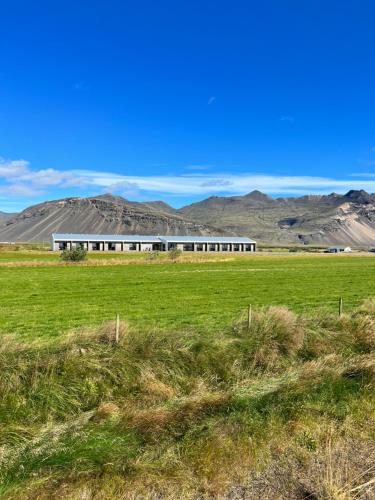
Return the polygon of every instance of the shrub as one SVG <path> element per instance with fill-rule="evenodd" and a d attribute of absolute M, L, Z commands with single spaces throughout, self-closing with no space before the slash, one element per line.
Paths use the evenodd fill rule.
<path fill-rule="evenodd" d="M 147 257 L 148 260 L 157 260 L 160 256 L 160 252 L 156 250 L 151 252 L 150 252 Z"/>
<path fill-rule="evenodd" d="M 171 248 L 168 253 L 170 260 L 172 260 L 174 262 L 178 260 L 182 253 L 182 252 L 180 249 L 176 248 Z"/>
<path fill-rule="evenodd" d="M 77 247 L 69 250 L 69 249 L 64 250 L 61 254 L 61 260 L 69 262 L 77 262 L 82 261 L 86 259 L 87 252 L 83 247 L 79 246 Z"/>
<path fill-rule="evenodd" d="M 234 323 L 234 329 L 243 335 L 242 349 L 248 362 L 251 364 L 253 369 L 272 372 L 277 371 L 289 364 L 296 359 L 303 347 L 305 338 L 305 332 L 301 318 L 291 311 L 284 307 L 271 306 L 254 312 L 250 328 L 248 331 L 246 318 L 242 317 Z"/>

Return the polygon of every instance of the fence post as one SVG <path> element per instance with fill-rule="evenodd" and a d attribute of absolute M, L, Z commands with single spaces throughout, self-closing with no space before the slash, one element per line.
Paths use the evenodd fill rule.
<path fill-rule="evenodd" d="M 248 311 L 247 326 L 248 330 L 250 329 L 252 318 L 252 307 L 250 303 L 248 307 Z"/>
<path fill-rule="evenodd" d="M 340 297 L 339 302 L 339 316 L 341 316 L 343 311 L 343 301 L 342 297 Z"/>
<path fill-rule="evenodd" d="M 117 314 L 116 319 L 116 325 L 115 338 L 115 342 L 117 343 L 119 342 L 120 324 L 120 318 L 119 314 Z"/>

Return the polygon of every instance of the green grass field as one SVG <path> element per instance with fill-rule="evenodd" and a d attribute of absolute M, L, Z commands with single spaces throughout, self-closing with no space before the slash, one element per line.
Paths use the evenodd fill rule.
<path fill-rule="evenodd" d="M 67 330 L 85 325 L 94 325 L 113 318 L 117 312 L 133 326 L 157 326 L 168 330 L 196 328 L 210 331 L 230 325 L 233 318 L 250 303 L 254 306 L 284 305 L 298 312 L 309 311 L 322 306 L 335 310 L 339 296 L 343 297 L 345 308 L 350 309 L 356 306 L 364 299 L 374 294 L 375 270 L 375 256 L 295 255 L 256 255 L 234 258 L 215 256 L 215 262 L 169 263 L 165 258 L 159 263 L 139 262 L 144 256 L 121 256 L 124 260 L 137 259 L 137 265 L 90 265 L 23 267 L 1 267 L 1 263 L 5 264 L 16 261 L 57 261 L 59 256 L 46 252 L 4 252 L 0 254 L 0 332 L 20 335 L 28 339 L 54 337 Z M 96 255 L 89 257 L 93 259 L 108 259 L 120 256 L 112 254 Z"/>
<path fill-rule="evenodd" d="M 15 499 L 133 499 L 262 498 L 269 500 L 276 498 L 344 500 L 374 498 L 375 490 L 375 255 L 274 254 L 236 255 L 183 255 L 175 264 L 165 255 L 151 262 L 146 255 L 91 254 L 85 263 L 64 264 L 51 251 L 0 251 L 0 498 Z M 121 314 L 118 339 L 115 335 L 115 313 Z M 338 315 L 338 297 L 344 299 L 344 314 Z M 251 303 L 253 307 L 250 325 L 245 308 Z"/>

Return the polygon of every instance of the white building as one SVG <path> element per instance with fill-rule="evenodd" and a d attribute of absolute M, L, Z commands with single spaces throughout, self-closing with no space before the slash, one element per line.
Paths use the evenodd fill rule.
<path fill-rule="evenodd" d="M 70 249 L 80 246 L 89 251 L 107 251 L 128 252 L 132 251 L 136 252 L 145 251 L 168 251 L 174 247 L 183 251 L 208 252 L 254 252 L 256 249 L 256 242 L 250 238 L 242 237 L 190 236 L 158 236 L 136 235 L 106 235 L 84 234 L 62 234 L 54 233 L 52 236 L 52 247 L 54 251 L 61 251 L 65 249 Z"/>
<path fill-rule="evenodd" d="M 352 252 L 352 251 L 351 247 L 335 246 L 337 247 L 330 247 L 328 250 L 329 253 L 348 253 Z"/>

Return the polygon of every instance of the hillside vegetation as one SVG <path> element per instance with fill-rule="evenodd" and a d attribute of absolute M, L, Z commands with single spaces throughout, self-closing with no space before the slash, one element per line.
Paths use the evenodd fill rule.
<path fill-rule="evenodd" d="M 329 499 L 373 498 L 375 493 L 375 301 L 369 300 L 350 314 L 339 315 L 325 311 L 298 315 L 283 307 L 259 308 L 253 311 L 250 323 L 246 311 L 228 328 L 204 333 L 198 328 L 188 331 L 132 328 L 121 322 L 119 343 L 115 342 L 115 324 L 108 322 L 99 327 L 82 328 L 53 343 L 30 346 L 7 336 L 2 339 L 0 351 L 0 494 L 5 498 L 67 498 L 71 499 L 144 498 L 325 498 Z"/>

